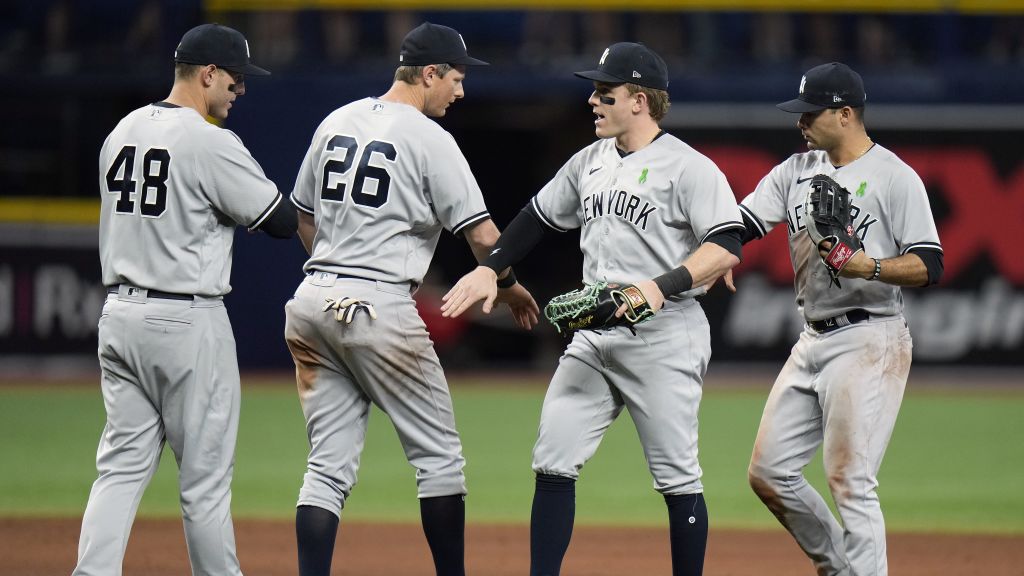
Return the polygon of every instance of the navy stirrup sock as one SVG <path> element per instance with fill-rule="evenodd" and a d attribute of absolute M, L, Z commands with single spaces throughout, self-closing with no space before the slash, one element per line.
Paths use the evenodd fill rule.
<path fill-rule="evenodd" d="M 318 507 L 302 505 L 297 507 L 295 524 L 298 550 L 299 576 L 329 576 L 337 531 L 339 523 L 339 517 L 330 512 Z"/>
<path fill-rule="evenodd" d="M 421 517 L 424 532 L 433 557 L 437 576 L 465 576 L 464 555 L 465 507 L 464 494 L 420 499 Z"/>
<path fill-rule="evenodd" d="M 557 576 L 572 536 L 575 508 L 575 479 L 545 474 L 537 474 L 536 485 L 531 517 L 531 534 L 530 538 L 531 552 L 530 576 Z"/>
<path fill-rule="evenodd" d="M 673 576 L 698 576 L 702 575 L 708 532 L 708 514 L 703 494 L 689 494 L 685 495 L 664 495 L 668 509 L 670 529 L 670 539 L 673 570 Z"/>

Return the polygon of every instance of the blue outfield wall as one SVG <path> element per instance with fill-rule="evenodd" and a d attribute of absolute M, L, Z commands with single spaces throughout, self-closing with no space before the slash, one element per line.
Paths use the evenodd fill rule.
<path fill-rule="evenodd" d="M 918 363 L 1021 365 L 1024 351 L 1024 262 L 1017 249 L 1024 239 L 1018 218 L 1024 208 L 1024 168 L 1018 130 L 941 130 L 872 128 L 870 109 L 867 123 L 874 139 L 897 152 L 919 172 L 927 187 L 946 252 L 946 274 L 938 288 L 904 290 Z M 0 359 L 95 354 L 95 322 L 103 297 L 99 276 L 95 229 L 51 230 L 38 226 L 21 229 L 7 223 L 0 226 Z M 593 140 L 592 121 L 583 86 L 577 100 L 525 103 L 520 99 L 470 99 L 456 104 L 441 122 L 458 139 L 486 196 L 495 221 L 503 227 L 572 153 Z M 779 230 L 764 241 L 747 244 L 737 278 L 739 293 L 730 296 L 720 286 L 702 300 L 712 325 L 715 361 L 782 361 L 801 327 L 793 302 L 792 275 L 783 233 Z M 474 315 L 454 323 L 437 318 L 440 293 L 475 264 L 463 241 L 444 233 L 426 284 L 417 295 L 443 360 L 449 368 L 513 367 L 550 369 L 564 344 L 546 324 L 531 333 L 515 331 L 508 317 Z M 283 340 L 283 305 L 301 279 L 304 252 L 297 240 L 279 241 L 238 230 L 230 295 L 226 298 L 237 338 L 240 362 L 244 368 L 277 369 L 291 365 Z M 233 111 L 228 127 L 236 131 L 280 188 L 287 193 L 316 124 L 337 104 L 362 96 L 339 84 L 331 88 L 269 86 L 250 92 Z M 696 127 L 673 125 L 668 129 L 712 158 L 722 168 L 738 197 L 744 196 L 771 167 L 802 147 L 798 132 L 790 126 L 760 128 Z M 578 284 L 581 264 L 577 233 L 552 234 L 517 267 L 517 274 L 541 302 Z M 765 115 L 780 114 L 765 102 Z"/>

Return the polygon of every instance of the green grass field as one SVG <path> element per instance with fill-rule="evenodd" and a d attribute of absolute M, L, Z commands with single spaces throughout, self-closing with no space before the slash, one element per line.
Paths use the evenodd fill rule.
<path fill-rule="evenodd" d="M 910 389 L 880 476 L 880 493 L 890 531 L 1024 533 L 1024 389 L 977 392 Z M 7 386 L 0 389 L 0 462 L 6 463 L 0 478 L 0 516 L 78 516 L 83 510 L 95 472 L 93 458 L 104 418 L 98 384 L 68 387 Z M 534 484 L 529 460 L 544 390 L 541 385 L 454 381 L 453 386 L 457 419 L 465 448 L 470 495 L 467 501 L 468 521 L 527 523 Z M 292 385 L 284 380 L 280 385 L 244 387 L 232 506 L 237 517 L 290 518 L 303 473 L 307 448 L 302 417 Z M 708 388 L 701 410 L 701 459 L 712 524 L 721 527 L 776 527 L 776 522 L 746 487 L 746 465 L 767 389 L 749 390 Z M 664 501 L 653 489 L 635 431 L 625 412 L 611 429 L 577 485 L 578 524 L 650 525 L 665 523 Z M 345 518 L 380 521 L 417 521 L 419 512 L 413 475 L 386 415 L 373 413 L 358 484 L 346 508 Z M 177 516 L 176 467 L 168 451 L 143 501 L 140 516 Z M 809 477 L 816 486 L 824 486 L 819 457 L 809 468 Z"/>

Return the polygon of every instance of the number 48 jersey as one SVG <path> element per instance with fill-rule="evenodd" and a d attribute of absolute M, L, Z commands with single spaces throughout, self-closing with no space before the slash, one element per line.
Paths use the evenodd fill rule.
<path fill-rule="evenodd" d="M 101 201 L 100 250 L 103 284 L 110 286 L 124 283 L 153 290 L 213 297 L 230 292 L 230 270 L 234 228 L 240 224 L 255 230 L 276 208 L 283 197 L 234 133 L 210 124 L 196 110 L 160 102 L 135 110 L 124 118 L 105 140 L 99 156 Z"/>
<path fill-rule="evenodd" d="M 320 125 L 302 162 L 291 199 L 298 209 L 314 217 L 316 227 L 311 256 L 303 268 L 388 282 L 420 284 L 432 258 L 442 227 L 456 234 L 477 223 L 490 218 L 479 187 L 460 149 L 451 135 L 413 106 L 366 97 L 335 110 Z"/>

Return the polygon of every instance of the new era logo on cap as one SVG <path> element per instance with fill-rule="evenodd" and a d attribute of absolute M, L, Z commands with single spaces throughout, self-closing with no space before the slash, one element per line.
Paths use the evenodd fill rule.
<path fill-rule="evenodd" d="M 667 67 L 663 59 L 652 50 L 640 43 L 621 42 L 608 47 L 601 56 L 597 69 L 574 73 L 578 77 L 610 84 L 631 83 L 650 88 L 666 91 L 668 84 L 668 76 Z"/>
<path fill-rule="evenodd" d="M 788 112 L 799 113 L 814 112 L 830 108 L 841 108 L 845 106 L 858 107 L 864 106 L 866 99 L 863 82 L 859 74 L 842 63 L 833 62 L 814 67 L 802 77 L 797 98 L 778 104 L 777 107 Z"/>

